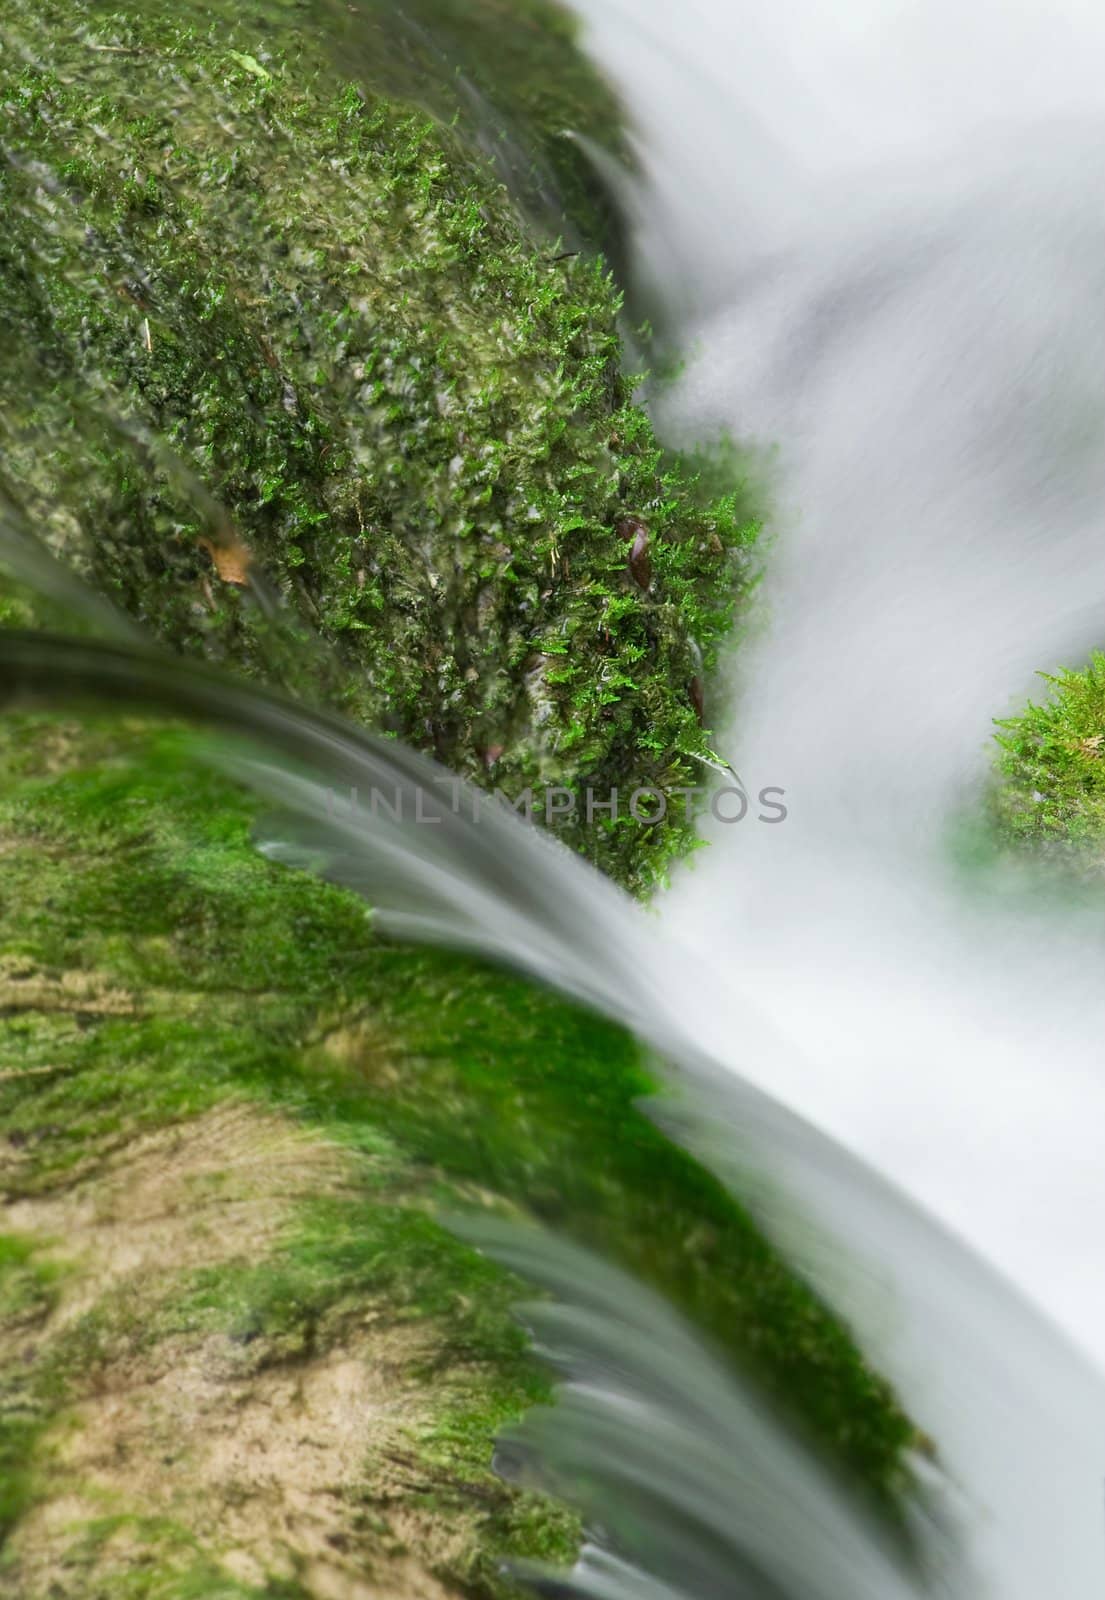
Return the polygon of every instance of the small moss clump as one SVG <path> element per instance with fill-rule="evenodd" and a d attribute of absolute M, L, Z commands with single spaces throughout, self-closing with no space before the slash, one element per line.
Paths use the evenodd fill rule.
<path fill-rule="evenodd" d="M 395 38 L 374 10 L 357 33 L 356 82 L 334 71 L 326 13 L 297 2 L 217 9 L 138 0 L 128 9 L 16 2 L 7 9 L 0 75 L 9 163 L 0 187 L 0 307 L 11 338 L 0 356 L 0 424 L 5 436 L 4 505 L 171 647 L 234 663 L 429 750 L 453 770 L 519 800 L 529 790 L 622 795 L 620 815 L 588 819 L 583 803 L 556 823 L 565 841 L 633 890 L 646 893 L 695 839 L 679 790 L 702 784 L 709 751 L 702 694 L 753 574 L 755 528 L 738 491 L 713 495 L 663 455 L 619 365 L 618 294 L 600 258 L 565 254 L 531 232 L 493 168 L 472 156 L 455 129 L 370 85 L 398 83 Z M 530 52 L 534 65 L 516 115 L 548 154 L 558 111 L 575 118 L 591 83 L 595 125 L 611 117 L 608 95 L 578 63 L 563 100 L 536 93 L 541 61 L 564 65 L 564 19 L 541 3 L 506 10 L 485 0 L 470 50 L 501 26 L 507 53 Z M 645 827 L 626 811 L 626 796 L 640 787 L 672 796 L 664 817 Z M 422 7 L 460 49 L 456 7 Z"/>
<path fill-rule="evenodd" d="M 1086 668 L 1043 675 L 1050 693 L 1040 704 L 1032 703 L 1018 716 L 999 722 L 999 782 L 993 799 L 999 826 L 1004 837 L 1065 859 L 1072 865 L 1100 863 L 1105 833 L 1105 655 L 1097 651 Z"/>

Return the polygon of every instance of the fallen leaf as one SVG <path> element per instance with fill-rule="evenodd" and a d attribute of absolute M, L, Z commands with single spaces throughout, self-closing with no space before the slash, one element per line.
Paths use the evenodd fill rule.
<path fill-rule="evenodd" d="M 230 545 L 219 545 L 208 539 L 200 539 L 198 544 L 209 554 L 220 580 L 243 588 L 249 584 L 249 571 L 252 560 L 249 550 L 242 544 L 237 542 Z"/>

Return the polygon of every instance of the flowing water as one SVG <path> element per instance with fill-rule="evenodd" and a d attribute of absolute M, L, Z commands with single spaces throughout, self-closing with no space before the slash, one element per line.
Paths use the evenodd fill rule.
<path fill-rule="evenodd" d="M 1025 698 L 1035 670 L 1078 658 L 1105 633 L 1105 548 L 1098 531 L 1105 476 L 1105 244 L 1100 31 L 1088 6 L 1017 21 L 977 4 L 967 19 L 854 5 L 831 21 L 801 4 L 750 18 L 729 5 L 581 0 L 591 50 L 623 91 L 638 129 L 642 177 L 630 193 L 640 275 L 692 363 L 655 405 L 667 431 L 695 441 L 725 431 L 778 449 L 768 627 L 741 665 L 739 717 L 724 747 L 751 785 L 786 788 L 786 824 L 716 825 L 709 857 L 677 883 L 657 923 L 517 819 L 433 801 L 440 772 L 400 747 L 134 647 L 0 637 L 5 685 L 55 704 L 84 697 L 170 707 L 259 744 L 214 745 L 211 756 L 299 820 L 275 833 L 271 853 L 325 867 L 367 895 L 395 931 L 504 958 L 627 1023 L 670 1063 L 684 1097 L 657 1114 L 757 1209 L 767 1227 L 854 1327 L 941 1451 L 931 1500 L 926 1574 L 903 1574 L 877 1532 L 664 1307 L 604 1266 L 548 1238 L 460 1227 L 559 1297 L 530 1316 L 540 1342 L 567 1374 L 564 1404 L 524 1436 L 554 1479 L 584 1480 L 591 1526 L 607 1530 L 571 1578 L 536 1578 L 549 1592 L 612 1600 L 892 1600 L 931 1591 L 964 1600 L 1089 1600 L 1105 1590 L 1105 1288 L 1096 1264 L 1101 1198 L 1102 919 L 1089 911 L 1059 916 L 1016 882 L 965 876 L 951 864 L 947 824 L 979 785 L 991 719 Z M 0 536 L 22 577 L 72 607 L 76 588 L 0 506 Z M 436 825 L 409 827 L 331 798 L 402 786 L 431 810 Z"/>
<path fill-rule="evenodd" d="M 625 95 L 637 126 L 644 181 L 626 197 L 636 218 L 639 272 L 692 361 L 683 381 L 658 404 L 668 434 L 698 439 L 726 428 L 747 443 L 777 445 L 778 544 L 771 561 L 767 634 L 742 666 L 740 715 L 725 748 L 749 783 L 786 787 L 786 826 L 715 826 L 709 863 L 681 880 L 664 911 L 669 928 L 719 962 L 712 1044 L 739 1057 L 743 1070 L 898 1181 L 1017 1281 L 1099 1362 L 1105 1357 L 1105 1278 L 1101 1258 L 1105 926 L 1097 914 L 1057 915 L 1014 883 L 965 883 L 949 862 L 949 823 L 984 775 L 991 721 L 1025 701 L 1037 670 L 1080 662 L 1105 633 L 1105 215 L 1105 29 L 1095 8 L 870 5 L 759 7 L 584 1 L 591 48 Z M 1025 1363 L 1000 1402 L 985 1398 L 986 1375 L 949 1359 L 962 1301 L 945 1301 L 887 1231 L 874 1256 L 892 1274 L 902 1318 L 891 1334 L 854 1308 L 874 1347 L 993 1513 L 995 1593 L 1100 1593 L 1105 1526 L 1099 1512 L 1105 1443 L 1099 1412 L 1084 1441 L 1034 1439 L 1025 1418 L 1051 1408 L 1051 1375 Z M 791 1048 L 743 1050 L 740 995 L 752 995 Z M 1021 1362 L 1008 1329 L 988 1332 L 993 1363 Z M 855 1240 L 866 1226 L 844 1215 L 840 1237 Z"/>

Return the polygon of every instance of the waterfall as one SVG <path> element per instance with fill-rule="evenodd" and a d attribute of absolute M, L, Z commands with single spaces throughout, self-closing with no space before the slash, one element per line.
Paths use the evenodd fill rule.
<path fill-rule="evenodd" d="M 993 720 L 1025 703 L 1038 670 L 1080 664 L 1105 631 L 1105 229 L 1099 201 L 1105 169 L 1105 26 L 1092 6 L 880 5 L 680 8 L 580 0 L 591 50 L 624 95 L 636 128 L 640 177 L 622 195 L 635 226 L 638 273 L 689 368 L 654 404 L 669 437 L 698 441 L 726 431 L 754 448 L 775 447 L 775 534 L 762 639 L 738 661 L 738 716 L 720 742 L 751 786 L 783 786 L 789 813 L 784 828 L 712 825 L 709 859 L 681 876 L 662 911 L 668 932 L 697 950 L 717 1006 L 695 1005 L 699 1042 L 720 1053 L 740 1031 L 740 993 L 753 999 L 788 1047 L 741 1057 L 744 1072 L 895 1181 L 1014 1280 L 1099 1364 L 1105 1353 L 1105 1278 L 1101 1257 L 1105 922 L 1098 908 L 1062 908 L 1031 874 L 963 872 L 949 847 L 952 824 L 980 800 Z M 896 1326 L 877 1297 L 839 1287 L 872 1353 L 939 1437 L 945 1458 L 986 1510 L 975 1531 L 991 1594 L 1098 1593 L 1102 1582 L 1101 1421 L 1068 1433 L 1049 1416 L 1061 1377 L 1041 1347 L 1032 1359 L 996 1320 L 979 1342 L 1006 1377 L 952 1357 L 963 1300 L 872 1219 L 835 1210 L 839 1239 L 869 1241 L 870 1261 L 895 1290 Z"/>

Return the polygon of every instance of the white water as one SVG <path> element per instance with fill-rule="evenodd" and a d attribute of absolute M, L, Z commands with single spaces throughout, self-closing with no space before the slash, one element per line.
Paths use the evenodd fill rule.
<path fill-rule="evenodd" d="M 741 709 L 723 747 L 751 786 L 784 785 L 791 814 L 784 826 L 714 826 L 714 846 L 663 907 L 668 929 L 699 948 L 704 977 L 693 1011 L 700 1040 L 896 1181 L 1004 1270 L 1100 1364 L 1105 1358 L 1105 923 L 1041 910 L 1015 885 L 963 885 L 947 862 L 947 823 L 984 772 L 991 720 L 1025 701 L 1037 669 L 1077 663 L 1105 637 L 1105 20 L 1097 5 L 924 7 L 850 0 L 839 8 L 581 0 L 592 52 L 622 90 L 638 130 L 644 181 L 633 194 L 640 274 L 693 358 L 686 378 L 657 404 L 666 433 L 689 440 L 730 429 L 742 440 L 778 446 L 778 545 L 770 561 L 768 634 L 741 667 Z M 982 1511 L 973 1536 L 986 1596 L 1105 1594 L 1105 1430 L 1099 1385 L 1083 1373 L 1064 1402 L 1062 1362 L 995 1322 L 970 1329 L 971 1304 L 897 1233 L 845 1201 L 831 1214 L 815 1185 L 810 1196 L 845 1241 L 863 1242 L 889 1301 L 833 1285 Z M 744 1008 L 750 999 L 792 1048 L 747 1043 Z"/>

